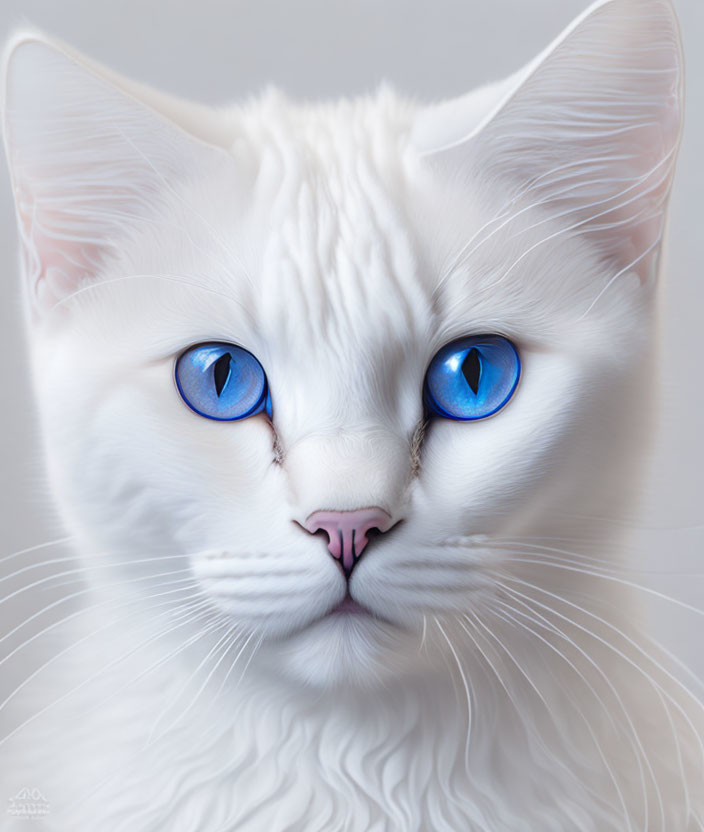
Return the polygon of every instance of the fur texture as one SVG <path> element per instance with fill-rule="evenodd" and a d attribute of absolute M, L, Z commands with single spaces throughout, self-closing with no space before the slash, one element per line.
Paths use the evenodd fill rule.
<path fill-rule="evenodd" d="M 42 671 L 24 683 L 3 753 L 13 762 L 8 784 L 36 782 L 53 802 L 47 828 L 59 830 L 393 830 L 495 832 L 685 832 L 704 828 L 701 705 L 674 674 L 670 659 L 648 639 L 615 521 L 633 498 L 651 410 L 657 265 L 682 118 L 682 60 L 677 24 L 669 0 L 601 0 L 528 67 L 504 81 L 442 105 L 424 107 L 386 88 L 362 98 L 301 107 L 274 90 L 240 106 L 216 112 L 184 104 L 127 81 L 38 36 L 20 36 L 9 46 L 6 75 L 5 136 L 18 212 L 34 373 L 52 485 L 81 555 L 70 597 L 83 601 Z M 424 420 L 422 393 L 424 371 L 440 346 L 473 332 L 506 334 L 521 350 L 524 371 L 518 391 L 504 411 L 480 423 Z M 235 342 L 257 355 L 269 378 L 275 415 L 222 424 L 198 417 L 181 403 L 173 378 L 174 358 L 189 345 L 205 341 Z M 311 511 L 382 505 L 400 523 L 372 543 L 353 573 L 348 591 L 370 614 L 331 613 L 346 595 L 345 579 L 320 540 L 300 528 Z"/>

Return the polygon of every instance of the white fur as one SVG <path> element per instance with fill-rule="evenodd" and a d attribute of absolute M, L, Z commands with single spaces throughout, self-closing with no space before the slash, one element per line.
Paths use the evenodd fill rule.
<path fill-rule="evenodd" d="M 19 36 L 10 47 L 6 74 L 5 135 L 19 217 L 35 380 L 52 483 L 66 522 L 78 538 L 91 593 L 49 666 L 21 689 L 25 712 L 3 749 L 22 776 L 52 795 L 47 828 L 62 830 L 406 830 L 668 832 L 702 829 L 701 706 L 671 672 L 669 661 L 643 635 L 638 602 L 613 524 L 634 497 L 649 420 L 657 260 L 681 122 L 682 65 L 676 20 L 668 0 L 607 0 L 596 4 L 530 66 L 507 81 L 436 107 L 422 107 L 385 88 L 366 98 L 299 107 L 274 91 L 223 112 L 192 108 L 127 81 L 37 36 Z M 423 422 L 422 377 L 435 351 L 457 336 L 485 331 L 508 335 L 520 348 L 524 373 L 517 393 L 502 413 L 479 423 Z M 174 358 L 188 346 L 209 339 L 237 342 L 258 356 L 269 378 L 275 415 L 222 424 L 198 417 L 181 402 L 173 380 Z M 318 508 L 350 509 L 379 504 L 404 523 L 372 543 L 352 575 L 351 594 L 377 616 L 325 616 L 345 595 L 344 579 L 322 544 L 297 525 Z"/>

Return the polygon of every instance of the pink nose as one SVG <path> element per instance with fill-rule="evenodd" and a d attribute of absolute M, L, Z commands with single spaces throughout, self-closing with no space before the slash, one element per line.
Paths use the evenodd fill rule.
<path fill-rule="evenodd" d="M 305 522 L 305 527 L 309 532 L 314 533 L 322 529 L 328 535 L 328 548 L 332 556 L 340 562 L 344 571 L 348 576 L 368 542 L 367 533 L 375 528 L 384 533 L 394 524 L 391 516 L 378 506 L 350 511 L 337 511 L 323 510 L 312 513 Z"/>

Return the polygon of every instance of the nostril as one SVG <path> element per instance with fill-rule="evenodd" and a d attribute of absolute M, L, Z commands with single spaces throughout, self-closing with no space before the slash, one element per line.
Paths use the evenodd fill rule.
<path fill-rule="evenodd" d="M 355 564 L 368 544 L 369 534 L 382 534 L 394 524 L 390 514 L 380 507 L 374 506 L 367 508 L 349 511 L 324 510 L 313 512 L 305 521 L 304 528 L 313 534 L 322 530 L 328 537 L 328 549 L 333 557 L 340 562 L 345 574 L 349 576 Z"/>
<path fill-rule="evenodd" d="M 313 536 L 323 538 L 328 541 L 329 537 L 327 532 L 322 527 L 315 530 L 311 530 L 305 525 L 300 524 L 299 522 L 294 520 L 294 523 L 304 530 Z"/>

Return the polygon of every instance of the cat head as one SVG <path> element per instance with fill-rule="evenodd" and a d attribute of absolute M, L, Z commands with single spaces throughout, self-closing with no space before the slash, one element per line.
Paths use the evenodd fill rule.
<path fill-rule="evenodd" d="M 174 605 L 204 600 L 261 647 L 260 660 L 306 683 L 334 685 L 423 670 L 450 646 L 441 638 L 418 653 L 429 625 L 441 633 L 489 604 L 518 537 L 600 536 L 596 518 L 628 498 L 647 413 L 655 279 L 682 118 L 682 55 L 676 20 L 669 0 L 606 0 L 595 4 L 530 65 L 507 80 L 439 105 L 423 106 L 382 87 L 374 96 L 301 106 L 273 90 L 240 106 L 218 110 L 186 104 L 115 75 L 39 35 L 20 35 L 9 45 L 3 122 L 18 220 L 33 371 L 52 483 L 67 521 L 105 585 L 143 595 L 145 610 L 169 592 Z"/>

